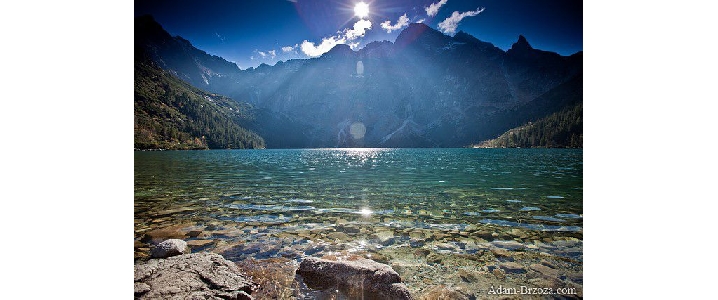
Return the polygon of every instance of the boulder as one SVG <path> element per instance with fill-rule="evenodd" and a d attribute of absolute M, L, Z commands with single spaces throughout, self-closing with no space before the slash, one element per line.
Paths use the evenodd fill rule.
<path fill-rule="evenodd" d="M 178 239 L 169 239 L 160 243 L 152 249 L 151 254 L 151 258 L 165 258 L 173 256 L 178 255 L 189 253 L 188 245 L 185 241 Z"/>
<path fill-rule="evenodd" d="M 257 287 L 255 283 L 240 271 L 236 264 L 225 259 L 220 255 L 213 253 L 198 253 L 175 256 L 165 259 L 152 259 L 144 263 L 135 265 L 134 278 L 135 299 L 253 299 L 250 295 Z"/>
<path fill-rule="evenodd" d="M 309 288 L 321 290 L 330 289 L 337 289 L 346 294 L 351 298 L 376 299 L 413 299 L 405 285 L 401 281 L 400 276 L 390 266 L 367 259 L 360 259 L 349 261 L 335 261 L 310 257 L 303 259 L 296 273 L 303 278 L 304 282 Z"/>

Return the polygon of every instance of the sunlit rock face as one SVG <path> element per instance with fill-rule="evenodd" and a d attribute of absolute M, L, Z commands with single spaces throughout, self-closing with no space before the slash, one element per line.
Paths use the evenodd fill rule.
<path fill-rule="evenodd" d="M 163 67 L 172 70 L 192 84 L 255 105 L 258 118 L 248 125 L 264 137 L 269 147 L 457 147 L 492 138 L 509 129 L 548 115 L 561 109 L 564 104 L 582 102 L 582 86 L 580 82 L 566 85 L 582 73 L 582 53 L 565 56 L 532 48 L 522 35 L 510 50 L 504 51 L 463 32 L 449 37 L 423 24 L 412 24 L 401 32 L 394 43 L 388 41 L 372 42 L 356 52 L 346 45 L 339 45 L 318 58 L 283 62 L 273 66 L 264 65 L 254 69 L 234 70 L 208 63 L 212 57 L 201 51 L 188 51 L 186 46 L 172 48 L 174 52 L 143 39 L 143 47 L 164 63 Z M 352 124 L 363 124 L 362 138 L 352 134 Z M 193 58 L 182 60 L 179 54 Z"/>

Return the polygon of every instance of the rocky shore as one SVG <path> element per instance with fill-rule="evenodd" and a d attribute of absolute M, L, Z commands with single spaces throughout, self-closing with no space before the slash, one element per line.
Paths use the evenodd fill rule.
<path fill-rule="evenodd" d="M 284 237 L 257 234 L 251 239 L 239 238 L 244 232 L 221 226 L 174 225 L 148 232 L 135 241 L 135 299 L 404 299 L 579 299 L 583 296 L 582 241 L 572 236 L 555 235 L 550 238 L 535 239 L 521 231 L 499 231 L 489 226 L 462 234 L 422 231 L 405 237 L 395 232 L 382 231 L 360 236 L 365 229 L 337 225 L 332 232 L 307 232 L 306 236 Z M 230 237 L 235 234 L 239 237 L 232 242 Z"/>
<path fill-rule="evenodd" d="M 256 299 L 251 295 L 264 287 L 254 281 L 253 276 L 249 276 L 235 264 L 218 254 L 207 252 L 184 254 L 187 249 L 184 240 L 170 239 L 158 244 L 152 251 L 153 259 L 135 264 L 134 293 L 136 299 Z M 311 298 L 325 298 L 393 300 L 409 300 L 413 299 L 400 277 L 390 266 L 362 258 L 341 261 L 306 257 L 295 271 L 295 280 L 305 288 L 299 288 L 297 296 L 302 293 Z M 278 294 L 272 295 L 265 292 L 265 296 L 273 298 L 284 298 Z M 270 283 L 264 278 L 257 278 L 266 284 Z M 256 267 L 250 264 L 249 269 Z"/>

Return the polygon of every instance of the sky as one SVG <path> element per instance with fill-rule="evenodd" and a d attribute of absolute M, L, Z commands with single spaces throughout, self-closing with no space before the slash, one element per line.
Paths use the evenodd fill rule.
<path fill-rule="evenodd" d="M 135 16 L 150 14 L 173 36 L 180 36 L 190 41 L 195 47 L 235 63 L 242 69 L 257 66 L 262 63 L 273 65 L 278 61 L 285 61 L 289 59 L 317 57 L 337 44 L 347 44 L 357 51 L 372 41 L 383 40 L 394 42 L 399 33 L 410 23 L 424 23 L 448 35 L 463 31 L 506 50 L 523 34 L 534 48 L 570 55 L 583 50 L 583 1 L 569 0 L 516 0 L 512 1 L 488 0 L 259 0 L 231 1 L 227 0 L 135 0 Z M 369 15 L 360 17 L 355 14 L 354 7 L 361 2 L 367 3 Z"/>

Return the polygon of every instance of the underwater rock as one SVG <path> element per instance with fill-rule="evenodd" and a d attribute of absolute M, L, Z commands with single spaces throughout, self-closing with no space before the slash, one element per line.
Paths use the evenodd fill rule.
<path fill-rule="evenodd" d="M 215 241 L 213 240 L 189 240 L 191 241 L 187 241 L 187 243 L 190 247 L 197 248 L 205 246 L 213 243 Z"/>
<path fill-rule="evenodd" d="M 350 239 L 348 235 L 342 232 L 333 232 L 326 235 L 326 238 L 330 239 L 331 241 L 335 241 L 344 242 Z"/>
<path fill-rule="evenodd" d="M 337 288 L 342 292 L 352 297 L 362 297 L 366 299 L 413 299 L 397 272 L 387 265 L 367 259 L 361 259 L 350 261 L 335 261 L 308 257 L 302 261 L 296 273 L 303 278 L 309 288 L 321 290 L 332 288 Z"/>
<path fill-rule="evenodd" d="M 553 278 L 558 277 L 558 270 L 549 267 L 541 264 L 532 264 L 530 267 L 531 269 L 544 275 Z"/>
<path fill-rule="evenodd" d="M 418 299 L 423 300 L 448 299 L 464 300 L 475 299 L 477 298 L 472 295 L 470 295 L 463 291 L 459 289 L 444 285 L 440 285 L 431 289 L 424 294 Z"/>
<path fill-rule="evenodd" d="M 235 264 L 214 253 L 203 252 L 199 253 L 175 256 L 165 259 L 152 259 L 144 263 L 135 265 L 134 280 L 135 299 L 253 299 L 250 295 L 258 286 L 245 276 Z"/>
<path fill-rule="evenodd" d="M 499 267 L 505 270 L 505 272 L 510 273 L 526 273 L 522 265 L 515 262 L 504 262 L 499 264 Z"/>
<path fill-rule="evenodd" d="M 151 258 L 165 258 L 182 254 L 189 253 L 188 245 L 185 241 L 178 239 L 169 239 L 160 243 L 152 249 L 151 254 Z"/>

